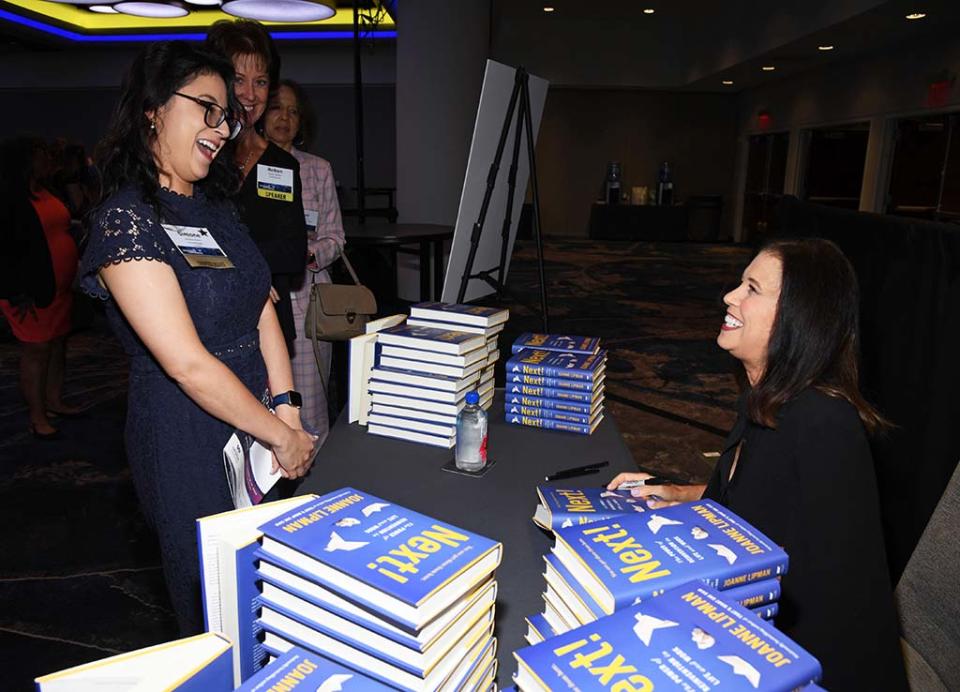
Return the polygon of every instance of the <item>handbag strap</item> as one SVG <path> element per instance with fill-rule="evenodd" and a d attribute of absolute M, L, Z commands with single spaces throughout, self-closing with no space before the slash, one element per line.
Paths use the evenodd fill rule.
<path fill-rule="evenodd" d="M 353 280 L 356 285 L 362 285 L 355 271 L 347 257 L 345 251 L 342 251 L 339 258 L 343 261 L 347 268 L 349 273 Z"/>

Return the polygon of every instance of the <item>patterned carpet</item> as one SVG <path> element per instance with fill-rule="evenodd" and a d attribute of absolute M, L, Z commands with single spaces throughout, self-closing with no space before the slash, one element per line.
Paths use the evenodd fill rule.
<path fill-rule="evenodd" d="M 140 515 L 124 457 L 122 435 L 125 412 L 126 364 L 122 353 L 98 317 L 87 328 L 70 338 L 67 397 L 90 406 L 85 417 L 61 421 L 63 441 L 38 443 L 26 432 L 26 411 L 17 391 L 17 346 L 8 335 L 0 337 L 0 521 L 5 528 L 0 573 L 0 666 L 5 690 L 27 690 L 36 675 L 177 637 L 159 568 L 156 543 Z M 600 336 L 610 353 L 607 371 L 607 412 L 617 421 L 638 466 L 691 479 L 705 479 L 712 465 L 701 453 L 716 449 L 733 418 L 731 413 L 736 394 L 734 362 L 713 343 L 723 315 L 721 296 L 749 259 L 749 250 L 729 245 L 626 243 L 569 240 L 548 242 L 545 249 L 551 331 Z M 540 328 L 534 247 L 518 244 L 508 284 L 512 318 L 500 341 L 507 349 L 516 334 Z"/>

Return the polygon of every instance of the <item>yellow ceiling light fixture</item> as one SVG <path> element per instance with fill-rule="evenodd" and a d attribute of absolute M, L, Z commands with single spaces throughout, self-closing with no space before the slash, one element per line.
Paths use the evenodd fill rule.
<path fill-rule="evenodd" d="M 189 15 L 189 10 L 179 3 L 167 2 L 125 1 L 113 4 L 113 9 L 120 13 L 146 18 L 167 19 L 183 17 Z"/>
<path fill-rule="evenodd" d="M 831 51 L 835 48 L 834 47 L 833 45 L 821 45 L 817 47 L 819 51 Z"/>
<path fill-rule="evenodd" d="M 908 20 L 919 20 L 924 18 L 927 16 L 926 13 L 920 12 L 911 13 L 906 15 L 905 18 Z"/>
<path fill-rule="evenodd" d="M 735 83 L 731 80 L 722 80 L 722 85 L 727 86 L 731 86 Z"/>
<path fill-rule="evenodd" d="M 776 67 L 771 65 L 761 66 L 762 71 L 769 72 L 773 71 L 777 68 Z"/>

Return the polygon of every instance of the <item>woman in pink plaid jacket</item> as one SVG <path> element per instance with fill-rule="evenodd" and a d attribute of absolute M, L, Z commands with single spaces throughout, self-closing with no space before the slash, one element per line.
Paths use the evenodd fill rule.
<path fill-rule="evenodd" d="M 292 154 L 299 161 L 302 187 L 302 198 L 308 234 L 308 269 L 301 284 L 292 290 L 291 299 L 297 332 L 291 359 L 295 387 L 303 396 L 301 419 L 304 427 L 318 435 L 322 443 L 329 431 L 326 390 L 329 375 L 332 348 L 330 342 L 320 342 L 320 364 L 316 360 L 312 343 L 303 330 L 312 282 L 327 283 L 331 281 L 327 268 L 340 256 L 345 243 L 343 227 L 332 167 L 325 159 L 299 150 L 293 145 L 305 142 L 310 120 L 307 112 L 308 102 L 301 86 L 290 80 L 280 80 L 278 88 L 268 105 L 264 120 L 266 138 Z"/>

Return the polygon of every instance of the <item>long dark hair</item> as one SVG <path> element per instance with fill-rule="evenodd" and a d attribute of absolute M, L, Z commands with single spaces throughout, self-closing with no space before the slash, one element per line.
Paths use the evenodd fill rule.
<path fill-rule="evenodd" d="M 822 239 L 773 240 L 759 251 L 777 257 L 782 263 L 782 280 L 776 315 L 770 336 L 765 371 L 747 396 L 748 414 L 752 420 L 768 427 L 776 427 L 776 417 L 780 407 L 808 388 L 813 387 L 828 395 L 844 399 L 855 407 L 866 429 L 872 433 L 888 426 L 888 422 L 863 397 L 859 389 L 859 287 L 853 267 L 835 243 Z"/>
<path fill-rule="evenodd" d="M 35 157 L 37 152 L 46 149 L 46 144 L 41 138 L 27 135 L 23 135 L 0 141 L 0 197 L 3 201 L 3 208 L 7 210 L 8 204 L 36 198 L 32 190 L 32 185 L 38 177 L 38 173 L 35 169 Z"/>
<path fill-rule="evenodd" d="M 151 43 L 136 57 L 123 81 L 120 99 L 114 112 L 106 135 L 97 146 L 96 158 L 102 177 L 102 201 L 128 183 L 136 185 L 153 208 L 158 208 L 157 194 L 159 190 L 158 170 L 151 145 L 155 136 L 145 112 L 157 110 L 187 83 L 197 76 L 206 74 L 220 76 L 227 86 L 228 110 L 237 114 L 240 108 L 233 91 L 234 70 L 231 63 L 218 54 L 201 46 L 180 41 Z M 209 198 L 221 199 L 232 194 L 239 185 L 239 174 L 232 162 L 232 143 L 228 142 L 211 164 L 207 177 L 198 183 Z"/>

